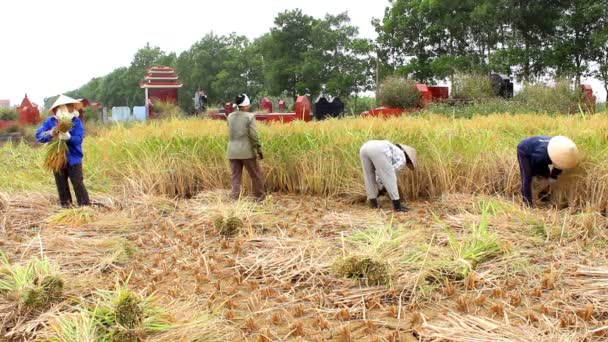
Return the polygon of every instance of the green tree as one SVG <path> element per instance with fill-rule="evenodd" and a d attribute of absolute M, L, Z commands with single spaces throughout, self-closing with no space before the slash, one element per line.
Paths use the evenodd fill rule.
<path fill-rule="evenodd" d="M 264 48 L 265 58 L 268 62 L 267 69 L 269 85 L 269 91 L 271 95 L 279 95 L 285 90 L 293 97 L 297 96 L 299 92 L 303 91 L 304 78 L 302 65 L 305 59 L 307 51 L 313 47 L 312 34 L 313 26 L 317 20 L 310 16 L 303 14 L 300 9 L 280 13 L 275 19 L 273 28 L 271 28 L 270 39 L 264 41 Z"/>
<path fill-rule="evenodd" d="M 579 0 L 575 1 L 565 1 L 565 6 L 559 21 L 557 28 L 553 53 L 553 63 L 557 71 L 557 76 L 573 76 L 577 85 L 579 85 L 582 77 L 588 75 L 589 65 L 596 53 L 595 49 L 597 45 L 595 41 L 596 34 L 602 27 L 605 23 L 606 9 L 608 5 L 606 2 L 593 0 Z"/>
<path fill-rule="evenodd" d="M 228 37 L 220 36 L 211 33 L 206 35 L 192 46 L 189 50 L 182 52 L 177 59 L 177 70 L 184 85 L 180 90 L 180 94 L 179 103 L 182 108 L 188 111 L 192 111 L 194 106 L 193 101 L 193 95 L 199 88 L 203 89 L 211 102 L 216 103 L 225 101 L 230 99 L 223 98 L 222 90 L 213 87 L 213 83 L 217 80 L 218 75 L 224 70 L 225 63 L 230 57 L 230 45 L 234 43 L 238 38 L 234 35 Z"/>
<path fill-rule="evenodd" d="M 593 75 L 603 82 L 603 85 L 606 92 L 606 98 L 605 100 L 608 104 L 608 9 L 604 9 L 605 13 L 602 19 L 603 23 L 602 22 L 603 29 L 594 33 L 593 43 L 594 43 L 592 59 L 595 63 L 596 69 L 593 73 Z"/>
<path fill-rule="evenodd" d="M 437 36 L 432 34 L 432 24 L 430 20 L 430 8 L 425 0 L 395 0 L 386 9 L 382 21 L 374 20 L 373 23 L 378 34 L 377 47 L 378 57 L 384 66 L 382 77 L 398 72 L 402 74 L 410 74 L 416 79 L 422 82 L 431 80 L 434 76 L 430 67 L 434 52 L 429 49 L 435 42 Z"/>

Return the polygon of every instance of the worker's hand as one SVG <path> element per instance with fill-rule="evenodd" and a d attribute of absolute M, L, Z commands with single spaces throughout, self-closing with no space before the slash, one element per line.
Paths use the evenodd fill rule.
<path fill-rule="evenodd" d="M 59 139 L 64 140 L 69 140 L 71 138 L 71 134 L 68 132 L 62 133 L 64 132 L 60 132 L 59 135 Z"/>
<path fill-rule="evenodd" d="M 55 127 L 54 127 L 49 131 L 49 135 L 53 136 L 54 138 L 59 132 L 59 131 L 56 125 Z"/>
<path fill-rule="evenodd" d="M 263 154 L 260 150 L 257 154 L 258 155 L 258 159 L 263 160 L 264 158 Z"/>
<path fill-rule="evenodd" d="M 551 201 L 551 192 L 547 190 L 546 190 L 539 193 L 539 198 L 542 202 L 546 203 Z"/>

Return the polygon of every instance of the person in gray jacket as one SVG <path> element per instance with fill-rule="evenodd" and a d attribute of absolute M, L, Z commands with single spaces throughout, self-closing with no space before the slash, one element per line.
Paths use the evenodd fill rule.
<path fill-rule="evenodd" d="M 237 110 L 229 115 L 227 119 L 229 130 L 229 139 L 227 155 L 230 162 L 231 172 L 231 195 L 234 200 L 239 199 L 241 190 L 241 183 L 243 166 L 247 170 L 252 180 L 254 196 L 259 202 L 265 198 L 264 181 L 263 176 L 257 158 L 262 160 L 263 156 L 257 132 L 255 116 L 249 112 L 250 101 L 247 95 L 243 94 L 236 97 L 234 104 Z"/>
<path fill-rule="evenodd" d="M 398 190 L 397 177 L 397 172 L 401 170 L 406 166 L 413 170 L 416 166 L 416 150 L 412 147 L 400 144 L 394 144 L 385 140 L 371 140 L 362 145 L 360 152 L 360 158 L 364 176 L 364 181 L 368 198 L 372 208 L 378 208 L 377 198 L 380 191 L 384 188 L 393 202 L 393 206 L 395 211 L 403 212 L 408 210 L 407 206 L 402 206 Z"/>

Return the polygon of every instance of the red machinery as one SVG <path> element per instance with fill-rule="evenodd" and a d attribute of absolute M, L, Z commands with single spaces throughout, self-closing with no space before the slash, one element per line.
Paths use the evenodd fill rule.
<path fill-rule="evenodd" d="M 421 107 L 403 109 L 403 108 L 379 107 L 366 112 L 362 113 L 363 116 L 385 117 L 392 117 L 399 116 L 405 113 L 417 111 L 423 108 L 432 102 L 444 100 L 449 98 L 449 90 L 447 86 L 428 86 L 419 82 L 416 86 L 421 95 L 421 100 L 422 104 Z"/>
<path fill-rule="evenodd" d="M 295 112 L 291 113 L 277 113 L 273 112 L 269 113 L 263 113 L 255 114 L 256 120 L 268 122 L 283 122 L 285 123 L 299 120 L 307 122 L 311 120 L 311 107 L 310 102 L 306 96 L 299 96 L 295 103 Z M 209 118 L 215 119 L 226 120 L 227 116 L 233 111 L 232 104 L 225 104 L 224 113 L 213 112 L 206 114 Z"/>

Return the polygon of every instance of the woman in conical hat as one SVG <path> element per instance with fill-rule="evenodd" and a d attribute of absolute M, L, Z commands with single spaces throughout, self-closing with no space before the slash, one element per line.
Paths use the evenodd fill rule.
<path fill-rule="evenodd" d="M 69 208 L 72 204 L 72 198 L 69 186 L 68 179 L 71 183 L 75 193 L 78 205 L 85 206 L 90 204 L 88 193 L 84 184 L 83 177 L 82 164 L 83 156 L 82 143 L 85 133 L 84 126 L 78 117 L 80 113 L 77 111 L 83 107 L 82 103 L 74 99 L 64 95 L 60 95 L 50 108 L 52 115 L 43 122 L 36 132 L 37 141 L 41 143 L 48 143 L 54 139 L 61 139 L 66 141 L 67 147 L 67 164 L 61 171 L 54 171 L 54 175 L 61 206 Z M 63 120 L 71 121 L 72 125 L 70 129 L 66 132 L 60 132 L 58 128 L 58 123 Z"/>
<path fill-rule="evenodd" d="M 521 176 L 522 188 L 522 193 L 524 201 L 528 206 L 533 206 L 532 189 L 532 182 L 535 176 L 549 183 L 549 188 L 542 191 L 540 194 L 541 200 L 548 201 L 550 198 L 549 189 L 557 180 L 562 171 L 575 168 L 578 164 L 579 160 L 579 156 L 576 144 L 571 140 L 564 136 L 533 136 L 525 139 L 520 142 L 517 148 L 517 153 Z"/>
<path fill-rule="evenodd" d="M 410 146 L 399 144 L 394 144 L 385 140 L 371 140 L 362 145 L 360 152 L 360 156 L 364 177 L 366 192 L 372 208 L 378 208 L 378 203 L 377 198 L 381 189 L 385 189 L 393 203 L 394 210 L 401 212 L 409 210 L 406 206 L 402 206 L 398 190 L 397 177 L 397 173 L 402 170 L 405 166 L 413 170 L 417 167 L 416 154 L 416 150 Z"/>

